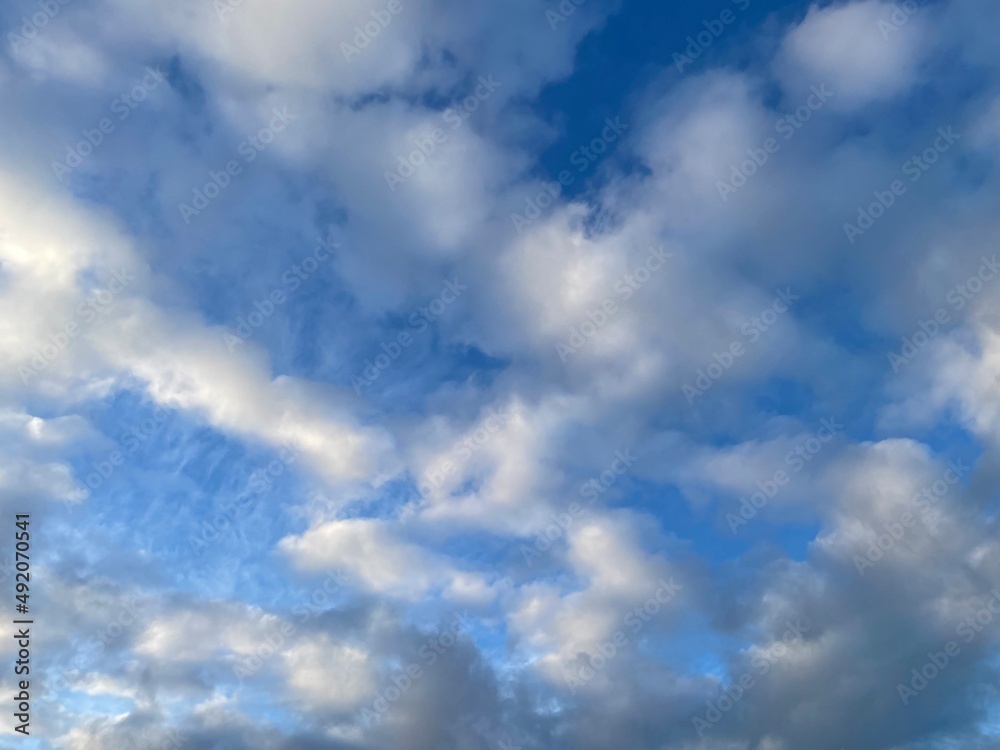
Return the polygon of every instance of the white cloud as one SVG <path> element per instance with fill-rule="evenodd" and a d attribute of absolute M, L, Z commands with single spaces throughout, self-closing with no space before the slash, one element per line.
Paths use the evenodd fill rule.
<path fill-rule="evenodd" d="M 921 60 L 930 52 L 933 39 L 927 28 L 926 9 L 916 11 L 914 15 L 901 15 L 908 20 L 901 24 L 893 23 L 894 14 L 901 5 L 875 0 L 866 0 L 824 7 L 812 6 L 805 19 L 786 34 L 776 68 L 784 83 L 795 93 L 806 92 L 811 85 L 827 84 L 836 94 L 830 106 L 852 108 L 902 95 L 919 81 Z"/>
<path fill-rule="evenodd" d="M 351 577 L 370 590 L 407 598 L 421 598 L 431 590 L 445 585 L 453 574 L 448 563 L 417 546 L 393 537 L 390 524 L 372 519 L 346 519 L 319 524 L 298 537 L 286 537 L 279 546 L 299 567 L 309 570 L 342 569 L 349 572 Z"/>
<path fill-rule="evenodd" d="M 330 709 L 340 711 L 349 711 L 357 708 L 366 700 L 372 698 L 377 686 L 375 670 L 367 652 L 362 647 L 335 642 L 327 637 L 321 637 L 299 644 L 283 655 L 288 683 L 297 697 L 313 710 Z"/>

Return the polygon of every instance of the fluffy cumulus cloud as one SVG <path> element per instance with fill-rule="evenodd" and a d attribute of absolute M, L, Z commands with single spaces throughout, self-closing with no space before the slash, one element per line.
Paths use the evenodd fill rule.
<path fill-rule="evenodd" d="M 894 4 L 872 0 L 824 7 L 812 6 L 804 19 L 787 33 L 782 42 L 778 65 L 784 86 L 807 88 L 810 83 L 824 82 L 843 94 L 837 101 L 841 106 L 862 105 L 902 95 L 922 79 L 920 66 L 934 40 L 927 32 L 928 15 L 918 13 L 920 6 L 917 2 Z"/>
<path fill-rule="evenodd" d="M 995 490 L 1000 474 L 1000 230 L 994 204 L 1000 176 L 1000 62 L 994 41 L 998 9 L 987 0 L 747 2 L 683 9 L 650 2 L 217 0 L 138 3 L 122 0 L 17 0 L 0 10 L 0 140 L 0 470 L 2 621 L 33 617 L 29 648 L 4 631 L 0 692 L 31 704 L 17 719 L 7 703 L 0 744 L 50 750 L 186 748 L 665 750 L 934 750 L 996 747 L 1000 589 Z M 31 581 L 16 575 L 27 546 Z"/>

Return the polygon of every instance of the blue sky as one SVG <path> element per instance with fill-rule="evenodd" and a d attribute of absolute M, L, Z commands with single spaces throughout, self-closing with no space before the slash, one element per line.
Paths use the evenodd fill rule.
<path fill-rule="evenodd" d="M 370 749 L 928 750 L 995 747 L 1000 584 L 995 502 L 1000 396 L 996 191 L 1000 153 L 1000 63 L 993 37 L 998 10 L 986 0 L 674 3 L 528 0 L 514 2 L 191 0 L 155 5 L 115 0 L 17 0 L 1 7 L 0 339 L 5 365 L 0 383 L 0 502 L 11 533 L 0 532 L 0 564 L 13 560 L 13 514 L 32 514 L 31 737 L 3 722 L 0 746 L 50 750 L 122 750 L 135 748 Z M 6 566 L 0 609 L 13 620 L 15 577 Z M 18 692 L 12 667 L 0 673 L 3 694 Z"/>

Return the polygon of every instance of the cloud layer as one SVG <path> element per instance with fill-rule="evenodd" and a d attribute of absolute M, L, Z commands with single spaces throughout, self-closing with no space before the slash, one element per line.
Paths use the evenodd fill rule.
<path fill-rule="evenodd" d="M 46 750 L 478 748 L 710 750 L 995 748 L 1000 557 L 994 510 L 1000 416 L 1000 229 L 996 217 L 1000 69 L 988 0 L 798 3 L 688 10 L 601 2 L 340 2 L 52 0 L 0 11 L 7 42 L 0 60 L 0 346 L 0 506 L 32 515 L 34 644 L 32 746 Z M 624 27 L 669 28 L 640 68 L 616 41 Z M 13 530 L 0 534 L 0 577 L 13 587 Z M 11 664 L 16 645 L 3 638 L 0 655 Z M 9 669 L 0 689 L 17 692 Z"/>

